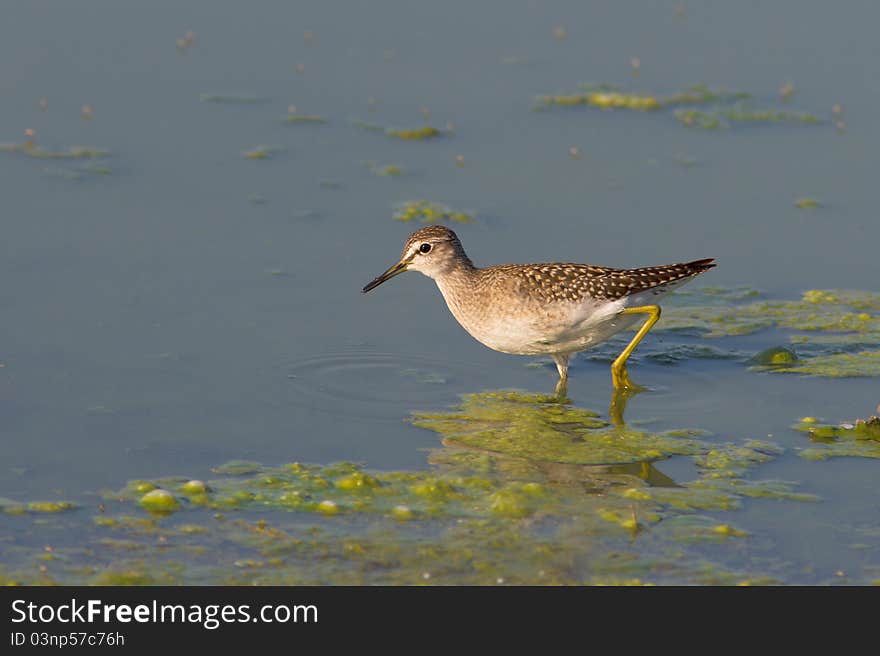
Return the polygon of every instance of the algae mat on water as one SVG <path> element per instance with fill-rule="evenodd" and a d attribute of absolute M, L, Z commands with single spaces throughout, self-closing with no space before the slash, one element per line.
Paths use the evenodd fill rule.
<path fill-rule="evenodd" d="M 444 435 L 444 446 L 431 451 L 427 470 L 380 472 L 349 463 L 324 466 L 295 463 L 273 467 L 238 460 L 216 468 L 211 478 L 169 477 L 131 482 L 121 490 L 104 493 L 99 512 L 85 506 L 47 517 L 31 514 L 6 516 L 5 522 L 19 522 L 13 541 L 5 547 L 3 581 L 23 583 L 174 584 L 532 584 L 785 582 L 794 576 L 791 564 L 752 557 L 764 550 L 763 543 L 736 526 L 729 513 L 749 497 L 766 497 L 783 504 L 812 500 L 788 482 L 751 480 L 753 470 L 780 454 L 780 447 L 768 443 L 722 441 L 696 431 L 655 433 L 645 430 L 626 434 L 598 419 L 595 413 L 536 396 L 509 392 L 487 392 L 466 397 L 460 409 L 413 416 L 414 423 Z M 696 480 L 676 483 L 649 462 L 676 456 L 692 459 Z M 628 464 L 583 464 L 622 459 Z"/>
<path fill-rule="evenodd" d="M 708 338 L 723 338 L 753 335 L 765 331 L 777 331 L 792 344 L 790 348 L 775 347 L 757 355 L 750 362 L 756 370 L 778 373 L 795 373 L 827 377 L 867 377 L 880 376 L 880 293 L 848 290 L 807 290 L 799 300 L 765 300 L 757 291 L 742 289 L 700 288 L 677 293 L 676 300 L 666 307 L 657 329 Z"/>
<path fill-rule="evenodd" d="M 605 110 L 630 110 L 655 113 L 672 108 L 674 116 L 682 126 L 709 130 L 726 129 L 735 126 L 765 124 L 822 124 L 822 120 L 814 114 L 776 106 L 755 107 L 750 93 L 718 91 L 699 85 L 680 92 L 664 95 L 648 92 L 625 92 L 608 85 L 582 85 L 578 92 L 539 96 L 534 107 L 537 111 L 556 108 L 589 107 Z"/>
<path fill-rule="evenodd" d="M 822 424 L 814 417 L 804 417 L 794 428 L 808 434 L 812 445 L 799 450 L 799 455 L 804 458 L 816 460 L 823 460 L 833 457 L 843 456 L 873 458 L 880 458 L 880 417 L 874 416 L 867 419 L 833 425 Z"/>

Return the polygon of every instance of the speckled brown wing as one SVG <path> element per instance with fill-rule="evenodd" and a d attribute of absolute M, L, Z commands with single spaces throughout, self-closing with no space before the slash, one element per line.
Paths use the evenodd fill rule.
<path fill-rule="evenodd" d="M 614 269 L 609 271 L 595 280 L 593 285 L 596 290 L 596 296 L 610 300 L 615 300 L 628 296 L 688 279 L 716 266 L 713 257 L 684 263 L 629 269 Z"/>
<path fill-rule="evenodd" d="M 566 301 L 577 302 L 587 298 L 607 300 L 615 300 L 692 277 L 715 266 L 711 258 L 691 262 L 633 269 L 620 269 L 575 263 L 557 263 L 495 266 L 482 270 L 486 284 L 497 278 L 520 280 L 524 288 L 519 291 L 544 301 Z"/>

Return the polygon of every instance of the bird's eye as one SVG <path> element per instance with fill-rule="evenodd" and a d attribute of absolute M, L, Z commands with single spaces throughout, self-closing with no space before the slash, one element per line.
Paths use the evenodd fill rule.
<path fill-rule="evenodd" d="M 419 248 L 419 249 L 422 254 L 426 254 L 431 251 L 432 247 L 433 246 L 429 243 L 422 243 Z"/>

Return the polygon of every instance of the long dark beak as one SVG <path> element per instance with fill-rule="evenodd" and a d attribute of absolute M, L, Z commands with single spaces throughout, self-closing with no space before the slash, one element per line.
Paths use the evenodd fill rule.
<path fill-rule="evenodd" d="M 408 263 L 406 262 L 399 262 L 391 267 L 364 287 L 361 292 L 366 293 L 388 280 L 405 271 L 406 271 Z"/>

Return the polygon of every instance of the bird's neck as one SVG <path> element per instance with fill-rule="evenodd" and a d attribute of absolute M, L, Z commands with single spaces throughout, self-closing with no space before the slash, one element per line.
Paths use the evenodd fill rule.
<path fill-rule="evenodd" d="M 455 265 L 434 278 L 450 309 L 458 319 L 458 311 L 464 308 L 469 299 L 473 297 L 473 293 L 479 282 L 479 270 L 466 255 L 456 260 Z"/>

